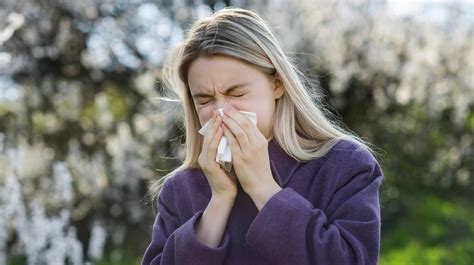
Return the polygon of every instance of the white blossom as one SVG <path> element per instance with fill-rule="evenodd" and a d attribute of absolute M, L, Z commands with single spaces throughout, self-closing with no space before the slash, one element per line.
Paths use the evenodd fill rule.
<path fill-rule="evenodd" d="M 91 236 L 89 242 L 88 255 L 91 259 L 95 260 L 101 257 L 102 257 L 106 239 L 107 234 L 104 227 L 96 221 L 93 225 L 91 232 Z"/>

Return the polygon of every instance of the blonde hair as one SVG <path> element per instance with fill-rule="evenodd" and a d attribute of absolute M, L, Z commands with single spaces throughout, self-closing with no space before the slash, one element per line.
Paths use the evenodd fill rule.
<path fill-rule="evenodd" d="M 276 102 L 275 118 L 273 125 L 273 137 L 286 153 L 299 161 L 307 161 L 324 156 L 338 141 L 344 139 L 358 143 L 373 153 L 367 142 L 348 130 L 320 103 L 321 95 L 320 89 L 316 84 L 311 84 L 302 72 L 298 70 L 282 50 L 274 35 L 261 17 L 252 11 L 234 7 L 228 7 L 218 11 L 207 17 L 197 20 L 189 30 L 187 34 L 187 38 L 170 53 L 163 68 L 163 78 L 166 86 L 176 93 L 184 111 L 185 139 L 185 158 L 181 165 L 160 179 L 153 182 L 150 188 L 152 199 L 159 195 L 163 183 L 177 172 L 189 168 L 199 168 L 197 161 L 201 150 L 201 137 L 198 133 L 200 126 L 199 119 L 189 90 L 187 76 L 188 69 L 191 63 L 200 56 L 224 55 L 239 59 L 252 64 L 259 68 L 264 72 L 271 75 L 278 75 L 281 79 L 285 92 Z"/>

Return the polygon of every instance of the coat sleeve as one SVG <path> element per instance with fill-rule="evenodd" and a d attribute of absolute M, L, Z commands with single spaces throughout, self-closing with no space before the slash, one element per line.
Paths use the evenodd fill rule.
<path fill-rule="evenodd" d="M 141 264 L 144 265 L 187 265 L 192 264 L 201 265 L 222 265 L 228 250 L 230 242 L 230 236 L 226 230 L 219 246 L 214 249 L 203 244 L 197 239 L 195 227 L 203 213 L 203 210 L 197 212 L 188 220 L 183 223 L 181 223 L 177 213 L 173 196 L 173 190 L 172 179 L 168 179 L 163 186 L 159 196 L 157 206 L 158 214 L 156 215 L 152 231 L 152 239 L 145 252 Z"/>
<path fill-rule="evenodd" d="M 316 208 L 304 197 L 291 188 L 284 188 L 269 199 L 253 221 L 247 231 L 246 242 L 273 265 L 285 265 L 296 264 L 305 265 L 328 264 L 377 264 L 380 244 L 380 210 L 378 192 L 383 178 L 383 174 L 375 158 L 364 148 L 348 152 L 336 162 L 332 161 L 333 165 L 319 171 L 317 175 L 326 174 L 337 181 L 329 205 L 324 210 Z"/>

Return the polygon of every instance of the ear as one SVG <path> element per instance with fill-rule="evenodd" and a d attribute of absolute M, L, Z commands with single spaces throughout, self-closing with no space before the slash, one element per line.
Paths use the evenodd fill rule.
<path fill-rule="evenodd" d="M 285 92 L 283 84 L 283 81 L 282 81 L 280 76 L 276 74 L 273 80 L 273 90 L 274 88 L 273 94 L 274 92 L 274 98 L 277 99 L 281 98 Z"/>

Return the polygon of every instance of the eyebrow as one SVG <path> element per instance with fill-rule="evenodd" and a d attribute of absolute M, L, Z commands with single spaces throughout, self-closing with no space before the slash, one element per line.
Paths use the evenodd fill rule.
<path fill-rule="evenodd" d="M 238 88 L 243 87 L 249 84 L 245 83 L 242 83 L 240 84 L 233 85 L 225 89 L 224 93 L 228 93 Z M 206 97 L 212 96 L 211 94 L 203 93 L 197 93 L 192 95 L 193 98 Z"/>

